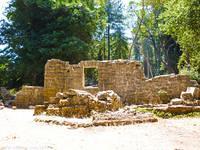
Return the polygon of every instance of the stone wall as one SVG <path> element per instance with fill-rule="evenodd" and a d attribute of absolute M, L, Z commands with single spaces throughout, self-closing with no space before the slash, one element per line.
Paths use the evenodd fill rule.
<path fill-rule="evenodd" d="M 128 103 L 142 104 L 143 103 L 163 103 L 163 102 L 160 96 L 160 93 L 166 93 L 166 98 L 165 96 L 166 101 L 167 99 L 169 100 L 173 98 L 180 97 L 181 92 L 186 90 L 189 85 L 190 87 L 192 83 L 191 82 L 188 76 L 182 75 L 160 75 L 162 76 L 157 76 L 153 78 L 140 82 L 141 83 L 136 89 L 134 93 L 129 93 Z"/>
<path fill-rule="evenodd" d="M 31 106 L 43 104 L 44 100 L 44 89 L 43 87 L 29 86 L 23 86 L 21 91 L 19 91 L 16 95 L 15 104 L 17 107 L 18 108 L 28 108 L 26 107 Z"/>
<path fill-rule="evenodd" d="M 66 91 L 70 89 L 76 89 L 85 90 L 94 94 L 98 92 L 98 91 L 111 90 L 115 91 L 122 99 L 125 103 L 126 102 L 130 104 L 135 103 L 141 104 L 142 103 L 160 103 L 159 91 L 161 90 L 166 91 L 170 98 L 179 97 L 181 92 L 185 90 L 190 85 L 190 80 L 188 76 L 180 75 L 167 75 L 155 77 L 151 79 L 145 79 L 144 72 L 142 68 L 140 63 L 136 61 L 124 60 L 102 61 L 83 61 L 75 65 L 71 65 L 67 62 L 62 61 L 53 59 L 48 61 L 45 67 L 45 77 L 44 88 L 45 98 L 47 101 L 49 97 L 53 97 L 57 92 L 61 92 Z M 99 77 L 98 83 L 98 87 L 84 87 L 84 68 L 97 68 Z"/>
<path fill-rule="evenodd" d="M 55 97 L 57 92 L 64 92 L 70 89 L 75 89 L 84 90 L 89 92 L 95 94 L 100 91 L 111 90 L 115 92 L 120 96 L 124 103 L 132 104 L 155 103 L 163 103 L 159 92 L 163 93 L 170 98 L 179 97 L 182 91 L 186 90 L 187 86 L 192 86 L 190 80 L 188 76 L 180 75 L 167 75 L 155 77 L 151 79 L 147 79 L 145 78 L 143 69 L 140 63 L 136 61 L 126 60 L 99 61 L 82 61 L 78 64 L 74 64 L 72 65 L 67 62 L 55 59 L 51 59 L 53 60 L 49 60 L 45 66 L 44 87 L 43 91 L 44 101 L 49 101 L 49 97 Z M 97 68 L 98 72 L 98 87 L 85 87 L 84 68 Z M 17 99 L 23 96 L 24 92 L 22 92 L 21 96 L 18 93 Z"/>
<path fill-rule="evenodd" d="M 142 69 L 140 63 L 139 63 L 135 61 L 104 61 L 106 62 L 101 62 L 99 65 L 99 88 L 101 91 L 108 90 L 112 89 L 114 91 L 124 100 L 132 99 L 131 93 L 135 93 L 138 87 L 140 87 L 142 81 L 143 83 L 145 80 L 144 74 Z"/>

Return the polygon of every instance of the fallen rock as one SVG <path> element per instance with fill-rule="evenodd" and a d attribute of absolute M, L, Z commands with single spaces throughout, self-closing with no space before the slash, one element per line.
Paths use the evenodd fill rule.
<path fill-rule="evenodd" d="M 189 92 L 182 92 L 180 97 L 182 98 L 180 99 L 187 100 L 193 100 L 193 97 L 191 93 Z"/>
<path fill-rule="evenodd" d="M 59 102 L 59 107 L 63 107 L 70 106 L 69 100 L 67 99 L 61 99 Z"/>
<path fill-rule="evenodd" d="M 173 105 L 175 106 L 160 107 L 155 107 L 154 109 L 155 111 L 159 111 L 167 113 L 171 113 L 176 115 L 189 113 L 194 112 L 200 112 L 200 106 L 193 106 L 177 105 Z"/>
<path fill-rule="evenodd" d="M 109 91 L 102 91 L 97 93 L 96 95 L 97 99 L 103 101 L 107 101 L 112 102 L 112 100 L 116 100 L 115 99 L 120 101 L 120 97 L 113 91 L 111 90 L 107 90 Z"/>
<path fill-rule="evenodd" d="M 47 115 L 61 116 L 66 117 L 72 117 L 81 118 L 91 116 L 91 111 L 102 112 L 109 111 L 113 111 L 117 110 L 122 107 L 122 102 L 119 97 L 115 92 L 111 91 L 106 91 L 100 92 L 95 96 L 90 93 L 86 91 L 73 89 L 71 89 L 68 91 L 63 93 L 59 92 L 56 95 L 56 97 L 50 97 L 49 101 L 45 104 L 46 110 L 43 110 L 44 107 L 38 106 L 35 111 L 35 114 L 39 114 L 45 111 Z"/>
<path fill-rule="evenodd" d="M 103 91 L 99 92 L 96 94 L 96 98 L 100 101 L 104 101 L 108 103 L 108 109 L 110 105 L 110 109 L 107 110 L 112 110 L 114 111 L 122 107 L 123 106 L 122 102 L 120 98 L 114 91 L 110 90 L 106 91 Z"/>
<path fill-rule="evenodd" d="M 174 98 L 176 99 L 172 99 L 170 103 L 172 105 L 180 105 L 184 104 L 184 100 L 183 100 L 179 98 Z"/>
<path fill-rule="evenodd" d="M 199 99 L 200 97 L 199 92 L 200 94 L 200 89 L 196 87 L 187 87 L 187 91 L 185 92 L 191 93 L 194 99 Z"/>
<path fill-rule="evenodd" d="M 60 98 L 56 96 L 57 97 L 50 97 L 49 100 L 49 104 L 55 104 L 59 103 L 60 99 Z M 58 95 L 61 97 L 59 94 Z M 56 95 L 57 95 L 57 94 L 56 93 Z"/>
<path fill-rule="evenodd" d="M 4 100 L 13 100 L 14 98 L 15 97 L 11 95 L 8 90 L 4 87 L 0 87 L 0 95 L 3 99 Z"/>
<path fill-rule="evenodd" d="M 63 99 L 64 95 L 63 93 L 59 92 L 56 93 L 56 98 L 61 99 Z"/>

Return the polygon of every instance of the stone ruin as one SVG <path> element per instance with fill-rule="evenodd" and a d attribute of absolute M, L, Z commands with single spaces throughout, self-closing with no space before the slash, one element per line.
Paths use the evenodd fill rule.
<path fill-rule="evenodd" d="M 149 79 L 145 78 L 143 69 L 140 63 L 136 61 L 126 60 L 95 61 L 82 61 L 78 64 L 70 64 L 67 62 L 55 59 L 52 59 L 47 62 L 45 66 L 44 83 L 44 87 L 23 86 L 21 91 L 16 94 L 15 105 L 19 108 L 27 108 L 30 106 L 35 106 L 35 115 L 43 114 L 57 116 L 82 118 L 91 116 L 98 119 L 99 114 L 103 113 L 102 116 L 108 116 L 106 120 L 104 119 L 104 124 L 117 122 L 123 124 L 136 122 L 140 122 L 142 117 L 143 118 L 142 122 L 149 121 L 153 122 L 157 120 L 151 115 L 145 118 L 144 114 L 139 115 L 140 120 L 138 120 L 136 114 L 132 109 L 131 110 L 120 109 L 123 105 L 142 104 L 168 104 L 172 98 L 171 103 L 176 103 L 174 99 L 181 96 L 182 100 L 186 97 L 194 98 L 200 98 L 200 92 L 198 83 L 185 75 L 165 75 L 159 76 Z M 89 68 L 94 68 L 98 70 L 98 82 L 97 86 L 86 86 L 85 75 L 85 69 Z M 102 120 L 92 121 L 92 125 L 102 125 Z M 188 88 L 192 86 L 196 89 Z M 114 111 L 113 115 L 110 115 L 112 111 Z M 67 120 L 66 124 L 70 123 Z M 96 111 L 98 115 L 94 114 Z M 160 109 L 158 106 L 156 109 Z M 36 121 L 40 121 L 40 119 Z"/>
<path fill-rule="evenodd" d="M 187 87 L 193 86 L 195 82 L 190 80 L 188 76 L 184 75 L 164 75 L 155 77 L 151 79 L 145 79 L 144 72 L 140 63 L 135 61 L 125 60 L 99 61 L 82 61 L 78 64 L 69 64 L 69 62 L 65 62 L 60 60 L 52 59 L 47 62 L 45 66 L 44 87 L 36 87 L 24 86 L 20 92 L 16 96 L 16 104 L 18 107 L 22 107 L 22 101 L 26 99 L 24 106 L 40 104 L 45 101 L 49 101 L 51 97 L 55 97 L 57 92 L 65 92 L 70 89 L 74 89 L 83 90 L 93 94 L 95 94 L 100 91 L 112 90 L 118 94 L 124 103 L 129 104 L 138 104 L 159 103 L 163 103 L 161 95 L 162 91 L 169 97 L 168 99 L 179 97 L 182 91 L 186 91 Z M 85 86 L 85 80 L 84 69 L 88 68 L 96 68 L 98 71 L 98 83 L 97 87 L 89 87 Z M 20 103 L 20 106 L 17 105 Z"/>
<path fill-rule="evenodd" d="M 123 106 L 119 96 L 111 90 L 109 91 L 98 92 L 95 96 L 85 91 L 79 90 L 70 89 L 69 91 L 63 93 L 59 92 L 56 95 L 56 97 L 51 97 L 49 101 L 43 105 L 36 105 L 34 114 L 36 115 L 41 114 L 45 112 L 48 115 L 60 116 L 67 117 L 71 117 L 80 118 L 87 117 L 91 116 L 92 111 L 99 112 L 111 111 L 115 111 L 122 107 Z"/>

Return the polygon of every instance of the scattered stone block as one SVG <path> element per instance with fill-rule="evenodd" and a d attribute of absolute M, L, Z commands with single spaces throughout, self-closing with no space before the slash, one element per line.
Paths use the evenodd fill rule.
<path fill-rule="evenodd" d="M 56 93 L 56 98 L 61 99 L 63 99 L 64 95 L 63 93 L 59 92 Z"/>
<path fill-rule="evenodd" d="M 4 87 L 0 87 L 0 95 L 3 99 L 4 101 L 9 100 L 13 100 L 14 98 L 15 97 L 11 95 L 8 90 Z"/>
<path fill-rule="evenodd" d="M 55 104 L 59 103 L 60 99 L 61 98 L 55 97 L 50 97 L 49 100 L 49 104 Z"/>
<path fill-rule="evenodd" d="M 170 103 L 172 105 L 180 105 L 184 104 L 184 100 L 183 100 L 179 98 L 174 98 L 176 99 L 172 99 Z"/>
<path fill-rule="evenodd" d="M 60 109 L 58 108 L 54 108 L 48 107 L 46 110 L 46 114 L 52 116 L 60 116 L 61 112 L 60 114 Z"/>
<path fill-rule="evenodd" d="M 180 97 L 182 98 L 180 99 L 187 100 L 193 100 L 193 97 L 191 93 L 189 92 L 182 92 Z"/>
<path fill-rule="evenodd" d="M 194 112 L 200 112 L 200 106 L 191 106 L 179 105 L 175 105 L 173 106 L 159 107 L 155 107 L 154 110 L 163 112 L 175 114 L 176 115 L 189 113 Z"/>
<path fill-rule="evenodd" d="M 191 93 L 194 99 L 199 99 L 200 97 L 199 92 L 200 94 L 200 89 L 196 87 L 187 87 L 187 91 L 185 92 Z"/>
<path fill-rule="evenodd" d="M 59 102 L 59 107 L 63 107 L 70 106 L 69 100 L 67 99 L 61 99 Z"/>
<path fill-rule="evenodd" d="M 39 115 L 45 112 L 46 110 L 46 106 L 44 105 L 36 105 L 34 111 L 34 115 Z"/>

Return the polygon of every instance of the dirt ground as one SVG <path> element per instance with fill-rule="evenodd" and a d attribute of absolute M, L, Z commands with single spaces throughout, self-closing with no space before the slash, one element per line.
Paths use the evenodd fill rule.
<path fill-rule="evenodd" d="M 62 126 L 50 125 L 42 123 L 37 123 L 33 122 L 33 110 L 18 110 L 4 109 L 0 111 L 0 150 L 11 150 L 15 149 L 20 150 L 44 150 L 48 149 L 65 150 L 176 150 L 200 150 L 200 118 L 178 119 L 160 120 L 156 123 L 149 123 L 133 125 L 114 127 L 97 127 L 74 129 L 70 129 L 66 126 Z"/>

